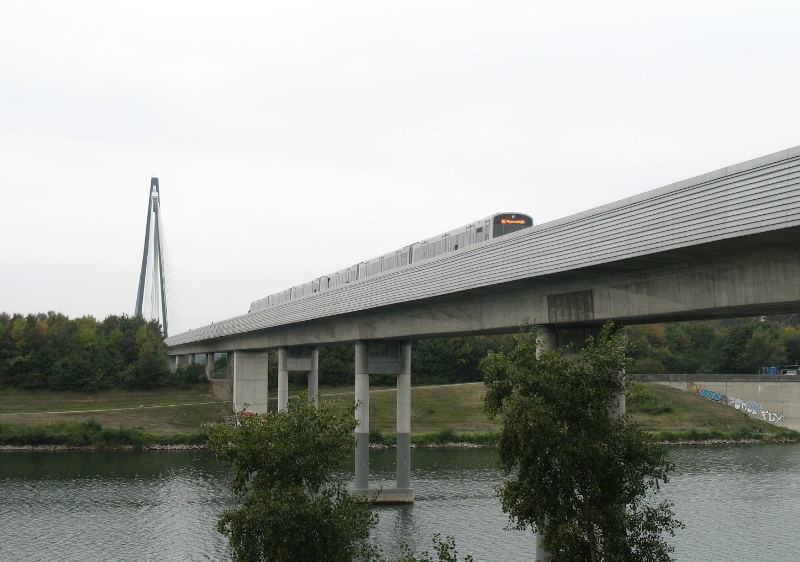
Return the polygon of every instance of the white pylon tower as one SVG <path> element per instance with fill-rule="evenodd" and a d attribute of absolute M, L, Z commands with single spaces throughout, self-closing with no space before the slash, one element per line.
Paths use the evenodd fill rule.
<path fill-rule="evenodd" d="M 151 183 L 147 217 L 145 238 L 142 263 L 136 303 L 135 316 L 142 316 L 148 265 L 148 257 L 152 254 L 151 267 L 152 280 L 150 286 L 152 309 L 152 316 L 156 317 L 160 313 L 164 336 L 168 336 L 167 304 L 166 291 L 166 281 L 164 273 L 164 255 L 162 248 L 161 224 L 159 220 L 160 210 L 159 187 L 158 178 L 152 177 Z M 153 234 L 152 239 L 153 251 L 150 255 L 151 225 Z M 156 304 L 160 302 L 160 310 Z"/>

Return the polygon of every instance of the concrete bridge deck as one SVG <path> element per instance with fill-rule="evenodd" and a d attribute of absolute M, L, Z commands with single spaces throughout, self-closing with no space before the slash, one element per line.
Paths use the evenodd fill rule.
<path fill-rule="evenodd" d="M 458 251 L 256 313 L 239 316 L 168 338 L 166 343 L 174 354 L 273 348 L 283 345 L 325 345 L 364 339 L 401 339 L 514 331 L 526 316 L 537 323 L 561 326 L 598 325 L 608 318 L 633 323 L 777 313 L 800 310 L 800 146 L 664 187 Z"/>

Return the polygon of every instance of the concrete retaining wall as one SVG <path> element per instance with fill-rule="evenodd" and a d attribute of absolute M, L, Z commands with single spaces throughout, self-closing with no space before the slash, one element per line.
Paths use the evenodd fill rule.
<path fill-rule="evenodd" d="M 659 384 L 692 392 L 725 405 L 746 411 L 751 417 L 772 423 L 777 426 L 800 431 L 800 376 L 725 375 L 643 375 L 642 381 Z"/>

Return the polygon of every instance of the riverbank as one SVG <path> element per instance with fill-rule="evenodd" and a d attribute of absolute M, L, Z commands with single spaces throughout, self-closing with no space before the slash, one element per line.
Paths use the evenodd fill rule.
<path fill-rule="evenodd" d="M 31 450 L 48 451 L 72 450 L 205 450 L 206 433 L 159 436 L 145 433 L 138 430 L 103 428 L 95 419 L 77 424 L 61 424 L 30 426 L 0 426 L 0 451 L 27 451 Z M 763 433 L 743 431 L 724 433 L 715 432 L 707 433 L 692 430 L 683 432 L 667 432 L 651 433 L 655 441 L 668 446 L 699 445 L 740 445 L 796 443 L 800 440 L 800 434 L 790 431 L 778 431 L 774 433 Z M 411 448 L 492 448 L 498 446 L 499 433 L 456 433 L 450 430 L 411 435 Z M 396 435 L 373 432 L 370 436 L 370 449 L 391 449 L 396 447 Z"/>
<path fill-rule="evenodd" d="M 218 380 L 189 389 L 158 389 L 150 391 L 110 391 L 93 393 L 5 390 L 0 393 L 0 450 L 32 446 L 46 448 L 158 448 L 203 447 L 205 424 L 223 422 L 230 413 L 230 380 Z M 635 384 L 627 405 L 629 416 L 658 441 L 669 444 L 734 444 L 778 442 L 800 439 L 798 434 L 751 417 L 743 412 L 677 389 L 653 384 Z M 488 420 L 483 411 L 483 383 L 412 387 L 412 444 L 416 447 L 491 447 L 496 445 L 500 420 Z M 371 442 L 374 447 L 392 447 L 394 443 L 396 392 L 392 387 L 376 387 L 370 393 Z M 322 400 L 346 407 L 353 401 L 353 387 L 321 388 Z M 290 392 L 296 399 L 299 389 Z"/>

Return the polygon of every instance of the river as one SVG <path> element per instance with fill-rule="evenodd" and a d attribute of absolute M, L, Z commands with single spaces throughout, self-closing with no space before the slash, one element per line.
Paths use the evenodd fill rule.
<path fill-rule="evenodd" d="M 94 452 L 72 451 L 44 452 L 0 452 L 0 558 L 3 562 L 30 561 L 171 561 L 230 560 L 225 539 L 213 529 L 217 513 L 235 503 L 228 489 L 229 472 L 208 453 L 195 451 Z M 678 468 L 663 493 L 675 503 L 675 512 L 687 527 L 673 539 L 676 560 L 691 562 L 727 561 L 735 559 L 783 562 L 797 560 L 800 546 L 800 445 L 677 447 L 669 453 Z M 476 561 L 509 560 L 532 560 L 533 538 L 531 533 L 504 530 L 507 521 L 493 492 L 500 478 L 493 465 L 494 453 L 492 449 L 414 449 L 412 479 L 418 501 L 412 506 L 379 507 L 380 522 L 374 536 L 390 556 L 397 553 L 400 541 L 406 541 L 419 551 L 427 547 L 434 532 L 455 536 L 460 553 L 473 555 Z M 392 485 L 394 456 L 392 451 L 376 451 L 370 456 L 375 484 Z"/>

